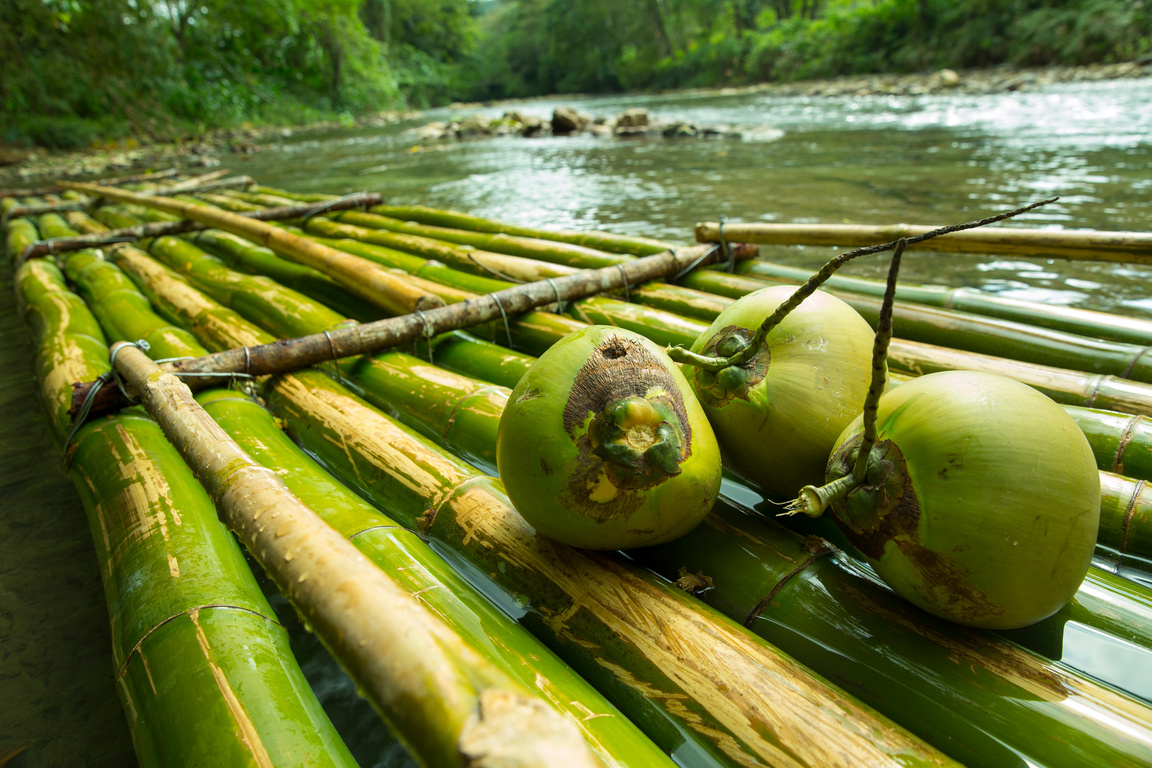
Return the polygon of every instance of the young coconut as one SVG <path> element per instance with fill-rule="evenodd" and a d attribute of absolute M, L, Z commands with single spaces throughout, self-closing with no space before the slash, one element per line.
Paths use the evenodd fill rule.
<path fill-rule="evenodd" d="M 840 529 L 893 590 L 928 612 L 969 626 L 1002 629 L 1026 626 L 1052 615 L 1070 600 L 1084 579 L 1092 558 L 1099 523 L 1100 481 L 1090 444 L 1070 416 L 1049 398 L 1021 383 L 997 375 L 965 371 L 934 373 L 915 379 L 883 394 L 882 364 L 891 334 L 891 307 L 901 247 L 896 249 L 877 336 L 872 386 L 863 413 L 842 433 L 828 462 L 826 486 L 804 488 L 793 507 L 815 517 L 830 506 Z"/>
<path fill-rule="evenodd" d="M 708 421 L 680 371 L 659 347 L 635 333 L 609 326 L 592 326 L 561 339 L 538 359 L 515 387 L 499 423 L 497 449 L 498 470 L 510 500 L 523 517 L 543 535 L 569 545 L 594 549 L 619 549 L 663 543 L 689 532 L 708 514 L 718 494 L 721 476 L 719 449 Z"/>
<path fill-rule="evenodd" d="M 721 446 L 725 466 L 768 493 L 781 498 L 793 498 L 802 486 L 821 481 L 827 457 L 838 436 L 858 412 L 867 389 L 873 331 L 866 321 L 844 301 L 818 290 L 802 298 L 757 343 L 756 334 L 797 292 L 792 286 L 775 286 L 746 295 L 721 312 L 689 350 L 710 359 L 729 358 L 754 346 L 753 355 L 720 368 L 708 363 L 697 367 L 691 358 L 683 370 L 714 429 Z"/>

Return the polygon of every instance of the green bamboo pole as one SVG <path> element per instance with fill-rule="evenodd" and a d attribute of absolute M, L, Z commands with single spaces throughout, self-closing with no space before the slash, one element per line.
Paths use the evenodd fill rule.
<path fill-rule="evenodd" d="M 973 289 L 926 285 L 902 284 L 897 287 L 897 300 L 992 316 L 1092 337 L 1138 344 L 1152 344 L 1152 321 L 1071 307 L 1057 306 L 996 295 Z M 746 261 L 735 267 L 739 273 L 776 282 L 801 283 L 808 278 L 808 270 L 762 261 Z M 827 282 L 827 289 L 876 296 L 883 295 L 883 281 L 866 278 L 836 275 Z"/>
<path fill-rule="evenodd" d="M 1152 421 L 1146 416 L 1134 416 L 1097 409 L 1067 406 L 1067 410 L 1087 437 L 1101 469 L 1123 475 L 1138 480 L 1152 480 Z"/>
<path fill-rule="evenodd" d="M 372 207 L 371 212 L 399 220 L 416 222 L 446 228 L 491 233 L 501 233 L 514 236 L 562 242 L 602 251 L 640 256 L 658 253 L 675 245 L 653 239 L 598 232 L 561 231 L 537 229 L 490 221 L 463 213 L 439 210 L 422 206 L 404 206 L 378 205 Z M 253 191 L 269 193 L 292 199 L 313 202 L 325 198 L 318 195 L 301 195 L 271 188 L 256 186 Z"/>
<path fill-rule="evenodd" d="M 323 271 L 351 291 L 376 304 L 388 312 L 400 314 L 442 305 L 442 301 L 413 290 L 405 283 L 375 268 L 367 268 L 361 262 L 352 260 L 344 254 L 307 241 L 269 224 L 202 205 L 197 205 L 160 197 L 149 197 L 117 189 L 99 189 L 89 185 L 61 181 L 61 186 L 120 201 L 136 203 L 155 208 L 254 239 L 291 259 Z"/>
<path fill-rule="evenodd" d="M 327 214 L 334 221 L 369 229 L 380 229 L 468 246 L 486 251 L 585 268 L 595 268 L 613 265 L 627 258 L 584 246 L 555 241 L 496 233 L 486 233 L 428 225 L 396 219 L 376 213 L 358 211 Z M 262 206 L 282 206 L 296 202 L 289 198 L 272 194 L 229 191 L 227 196 Z"/>
<path fill-rule="evenodd" d="M 324 715 L 290 653 L 287 634 L 276 621 L 234 541 L 219 523 L 209 500 L 154 422 L 131 411 L 86 424 L 71 441 L 69 470 L 89 517 L 111 616 L 117 684 L 141 765 L 298 765 L 303 754 L 316 766 L 352 766 L 356 765 Z M 32 260 L 17 268 L 17 296 L 38 343 L 37 369 L 51 426 L 59 443 L 68 431 L 71 382 L 107 372 L 107 353 L 99 326 L 79 296 L 68 291 L 55 265 Z"/>
<path fill-rule="evenodd" d="M 764 727 L 759 715 L 748 713 L 743 702 L 730 711 L 717 691 L 745 689 L 750 703 L 762 695 L 760 676 L 780 674 L 774 663 L 741 672 L 746 659 L 765 665 L 758 647 L 743 647 L 744 637 L 691 612 L 690 605 L 664 586 L 647 581 L 596 556 L 585 556 L 535 538 L 497 490 L 470 468 L 399 427 L 327 379 L 305 386 L 295 376 L 277 377 L 267 395 L 277 412 L 297 426 L 296 437 L 313 436 L 344 457 L 345 481 L 401 516 L 400 522 L 449 543 L 472 564 L 471 574 L 491 573 L 496 583 L 481 578 L 481 589 L 514 609 L 526 626 L 584 676 L 597 680 L 598 687 L 664 749 L 696 764 L 757 765 L 778 751 L 747 727 L 748 718 Z M 695 644 L 673 650 L 664 637 L 689 616 L 697 634 L 701 620 L 712 629 L 700 636 L 702 659 Z M 730 659 L 724 641 L 741 643 L 740 657 L 727 660 L 721 672 L 710 670 L 719 658 Z M 226 335 L 207 346 L 229 346 L 248 341 L 247 336 Z M 868 745 L 858 755 L 864 762 L 883 759 Z M 207 300 L 185 310 L 188 318 L 202 317 Z M 752 682 L 718 681 L 715 674 L 743 676 Z M 316 453 L 329 467 L 337 457 L 326 449 Z M 844 716 L 843 702 L 829 705 L 829 712 Z M 223 334 L 233 333 L 227 325 L 210 326 Z M 315 453 L 318 445 L 305 438 L 301 443 Z M 920 753 L 912 747 L 906 759 L 916 762 Z M 798 759 L 815 759 L 803 748 Z M 171 306 L 177 297 L 168 295 L 162 303 Z M 613 601 L 626 598 L 628 608 Z M 837 742 L 835 733 L 821 737 Z M 308 415 L 317 408 L 324 416 Z M 334 417 L 339 424 L 325 426 Z M 813 690 L 801 696 L 819 696 Z"/>
<path fill-rule="evenodd" d="M 276 473 L 254 462 L 197 404 L 188 388 L 175 375 L 164 372 L 133 345 L 121 344 L 112 346 L 116 369 L 188 462 L 217 505 L 221 517 L 238 536 L 403 739 L 424 766 L 435 767 L 521 765 L 603 766 L 584 740 L 578 728 L 467 645 L 415 597 L 400 587 L 290 492 Z"/>
<path fill-rule="evenodd" d="M 1118 574 L 1136 572 L 1147 584 L 1152 584 L 1152 491 L 1147 480 L 1134 481 L 1126 477 L 1102 471 L 1101 478 L 1103 501 L 1101 512 L 1101 523 L 1098 541 L 1098 553 L 1105 561 L 1111 561 Z"/>
<path fill-rule="evenodd" d="M 454 572 L 413 532 L 401 527 L 331 477 L 285 435 L 269 412 L 249 398 L 217 390 L 196 397 L 211 417 L 257 462 L 280 473 L 291 491 L 369 559 L 445 621 L 468 644 L 483 651 L 484 656 L 526 689 L 539 689 L 551 704 L 583 731 L 585 737 L 607 763 L 620 766 L 672 766 L 671 762 L 651 741 L 567 665 Z M 302 378 L 319 374 L 303 373 Z"/>
<path fill-rule="evenodd" d="M 1059 231 L 1004 227 L 952 233 L 937 239 L 911 244 L 911 248 L 958 253 L 984 253 L 1013 254 L 1041 258 L 1058 258 L 1130 263 L 1152 263 L 1152 234 L 1137 232 L 1083 231 Z M 730 241 L 769 244 L 848 246 L 865 246 L 887 242 L 904 237 L 914 237 L 934 229 L 928 226 L 902 224 L 885 226 L 869 225 L 732 223 L 724 223 L 723 236 Z M 713 242 L 721 239 L 721 225 L 712 221 L 696 224 L 696 237 L 699 242 Z"/>

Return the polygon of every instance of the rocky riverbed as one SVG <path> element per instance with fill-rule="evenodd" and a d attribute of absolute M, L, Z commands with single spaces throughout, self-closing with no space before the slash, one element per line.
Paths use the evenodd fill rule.
<path fill-rule="evenodd" d="M 0 148 L 0 188 L 32 186 L 62 176 L 119 174 L 131 169 L 178 167 L 185 168 L 210 168 L 225 164 L 241 171 L 244 158 L 299 131 L 351 127 L 384 126 L 415 117 L 414 113 L 382 112 L 348 123 L 330 123 L 296 127 L 241 128 L 214 132 L 170 143 L 138 144 L 130 140 L 73 152 Z M 1139 61 L 1105 65 L 1027 69 L 996 68 L 966 71 L 943 70 L 909 75 L 872 75 L 790 83 L 768 83 L 726 88 L 699 89 L 689 92 L 724 95 L 762 92 L 782 96 L 910 96 L 948 92 L 972 94 L 1027 91 L 1062 82 L 1152 77 L 1152 55 Z M 512 101 L 506 114 L 492 121 L 476 114 L 446 123 L 430 123 L 414 131 L 413 140 L 418 143 L 501 135 L 594 135 L 612 137 L 706 138 L 738 135 L 738 130 L 730 126 L 710 126 L 655 119 L 642 110 L 629 110 L 614 116 L 590 116 L 570 107 L 557 110 L 551 115 L 530 115 L 517 111 Z M 453 105 L 463 112 L 481 105 Z"/>

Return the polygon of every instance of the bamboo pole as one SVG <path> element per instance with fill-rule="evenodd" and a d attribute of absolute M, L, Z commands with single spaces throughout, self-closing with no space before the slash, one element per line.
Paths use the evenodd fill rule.
<path fill-rule="evenodd" d="M 195 205 L 165 198 L 144 196 L 116 189 L 102 191 L 107 198 L 140 204 L 172 213 L 253 239 L 294 260 L 324 272 L 353 292 L 375 303 L 388 313 L 399 314 L 441 306 L 443 300 L 415 290 L 395 277 L 338 251 L 324 247 L 262 222 L 202 205 Z M 61 186 L 93 194 L 101 194 L 101 190 L 89 185 L 60 181 Z"/>
<path fill-rule="evenodd" d="M 549 766 L 602 766 L 573 725 L 494 667 L 356 551 L 354 547 L 292 495 L 275 472 L 256 464 L 202 409 L 179 378 L 164 372 L 130 343 L 112 346 L 115 367 L 192 468 L 215 502 L 220 515 L 280 587 L 422 762 L 429 766 L 492 766 L 510 764 Z"/>
<path fill-rule="evenodd" d="M 116 683 L 141 766 L 226 764 L 294 767 L 305 753 L 317 767 L 353 768 L 355 763 L 318 704 L 289 651 L 287 632 L 278 624 L 234 541 L 219 523 L 209 500 L 154 422 L 134 413 L 127 412 L 84 425 L 71 441 L 68 471 L 88 514 L 111 619 Z M 32 261 L 16 269 L 17 299 L 37 341 L 37 372 L 44 403 L 57 444 L 62 444 L 69 429 L 67 410 L 70 381 L 108 371 L 107 349 L 98 323 L 79 296 L 68 291 L 57 267 L 45 261 Z"/>
<path fill-rule="evenodd" d="M 1139 573 L 1146 584 L 1152 584 L 1152 488 L 1147 480 L 1135 481 L 1126 477 L 1102 471 L 1101 482 L 1104 501 L 1101 512 L 1101 527 L 1097 543 L 1106 550 L 1102 554 L 1105 561 L 1112 563 L 1116 573 L 1123 575 L 1127 573 Z"/>
<path fill-rule="evenodd" d="M 185 220 L 170 222 L 153 222 L 142 224 L 135 224 L 101 233 L 56 240 L 49 240 L 33 243 L 18 255 L 20 260 L 48 255 L 88 247 L 98 247 L 128 240 L 140 240 L 154 237 L 204 230 L 207 225 Z M 255 210 L 251 217 L 263 221 L 290 219 L 309 216 L 322 209 L 329 210 L 370 204 L 371 200 L 379 196 L 374 193 L 361 193 L 329 203 L 300 205 L 284 208 Z"/>
<path fill-rule="evenodd" d="M 170 370 L 183 373 L 232 372 L 260 375 L 311 365 L 331 359 L 377 351 L 426 336 L 430 338 L 445 331 L 490 322 L 505 315 L 514 315 L 558 300 L 565 301 L 648 281 L 657 277 L 705 265 L 717 257 L 718 249 L 706 245 L 648 257 L 620 267 L 582 272 L 548 282 L 527 284 L 454 305 L 303 337 L 290 342 L 228 351 L 193 361 L 182 361 L 171 364 Z M 101 390 L 91 412 L 99 413 L 120 403 L 116 390 Z M 91 384 L 81 382 L 73 394 L 78 404 L 85 399 Z"/>
<path fill-rule="evenodd" d="M 1032 257 L 1152 264 L 1152 233 L 1105 231 L 1061 231 L 1000 227 L 951 233 L 932 240 L 909 244 L 909 248 L 950 252 L 1011 254 Z M 876 225 L 732 223 L 725 222 L 723 236 L 729 241 L 774 244 L 845 246 L 868 246 L 904 237 L 913 238 L 934 229 L 928 226 L 900 224 L 888 226 Z M 720 224 L 712 222 L 696 224 L 697 242 L 716 242 L 721 239 Z"/>
<path fill-rule="evenodd" d="M 1092 408 L 1100 408 L 1135 415 L 1152 416 L 1152 386 L 1109 375 L 1093 374 L 1012 360 L 978 353 L 954 350 L 922 343 L 894 339 L 889 350 L 888 365 L 897 370 L 916 375 L 943 370 L 969 370 L 984 371 L 1009 376 L 1032 386 L 1058 402 Z"/>
<path fill-rule="evenodd" d="M 902 284 L 897 287 L 897 300 L 1001 318 L 1092 337 L 1138 344 L 1152 344 L 1152 321 L 1066 306 L 1050 305 L 988 293 L 975 289 L 913 284 Z M 736 266 L 736 272 L 750 277 L 791 284 L 803 283 L 809 275 L 808 270 L 762 261 L 745 261 Z M 883 294 L 883 281 L 852 276 L 834 275 L 826 285 L 827 290 L 879 296 Z"/>

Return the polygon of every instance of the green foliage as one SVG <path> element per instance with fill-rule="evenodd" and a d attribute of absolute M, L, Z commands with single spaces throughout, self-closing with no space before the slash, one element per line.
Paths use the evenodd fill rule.
<path fill-rule="evenodd" d="M 192 0 L 0 0 L 0 141 L 58 147 L 74 147 L 125 134 L 157 138 L 173 137 L 191 130 L 236 125 L 247 121 L 290 122 L 445 101 L 450 95 L 453 63 L 469 53 L 476 39 L 469 0 Z"/>
<path fill-rule="evenodd" d="M 907 72 L 945 67 L 962 68 L 985 67 L 1005 63 L 1020 65 L 1082 64 L 1133 59 L 1152 50 L 1152 4 L 1147 0 L 762 0 L 638 0 L 625 4 L 603 0 L 489 0 L 474 60 L 468 64 L 472 77 L 462 83 L 475 99 L 550 93 L 711 86 L 748 82 L 794 80 L 880 72 Z"/>

